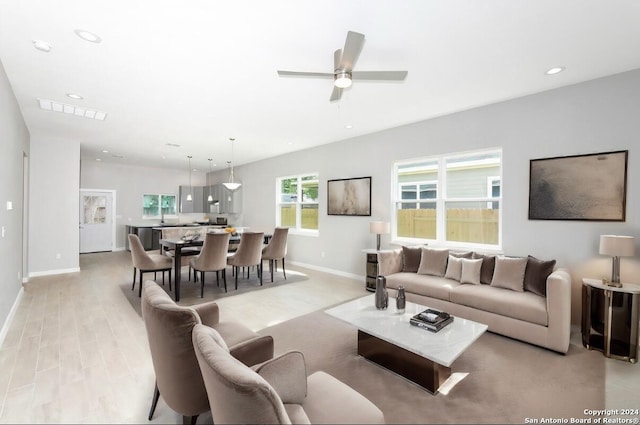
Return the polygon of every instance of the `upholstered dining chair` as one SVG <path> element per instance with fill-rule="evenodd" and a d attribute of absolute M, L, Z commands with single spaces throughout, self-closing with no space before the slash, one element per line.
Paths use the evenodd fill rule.
<path fill-rule="evenodd" d="M 238 290 L 238 281 L 239 267 L 246 267 L 257 266 L 257 270 L 261 285 L 263 284 L 262 261 L 262 251 L 264 236 L 264 232 L 243 232 L 241 235 L 237 251 L 234 253 L 229 255 L 226 262 L 233 267 L 235 278 L 235 289 Z"/>
<path fill-rule="evenodd" d="M 307 377 L 304 355 L 298 351 L 291 351 L 251 368 L 241 363 L 230 355 L 223 339 L 216 330 L 198 323 L 193 330 L 192 336 L 195 353 L 200 367 L 210 404 L 214 424 L 314 424 L 318 423 L 337 424 L 384 424 L 384 415 L 372 402 L 350 387 L 330 375 L 320 371 L 314 373 Z"/>
<path fill-rule="evenodd" d="M 189 266 L 189 279 L 191 279 L 191 271 L 190 262 L 191 256 L 198 255 L 200 251 L 200 247 L 184 247 L 181 251 L 181 267 Z M 186 234 L 187 230 L 177 227 L 179 228 L 163 228 L 161 231 L 161 239 L 179 239 Z M 162 253 L 168 256 L 173 260 L 175 259 L 175 251 L 173 250 L 165 249 L 163 252 L 163 247 L 161 247 L 161 253 Z M 202 237 L 202 234 L 199 236 Z"/>
<path fill-rule="evenodd" d="M 277 272 L 277 261 L 282 260 L 282 269 L 285 281 L 286 279 L 285 262 L 285 258 L 287 250 L 287 246 L 288 228 L 276 227 L 272 236 L 267 246 L 262 249 L 262 260 L 269 260 L 269 269 L 271 277 L 271 282 L 273 282 L 275 268 Z"/>
<path fill-rule="evenodd" d="M 164 274 L 167 270 L 169 273 L 169 284 L 171 287 L 171 272 L 173 265 L 172 260 L 169 258 L 160 254 L 150 254 L 146 252 L 137 234 L 128 234 L 129 244 L 131 251 L 133 266 L 133 279 L 132 290 L 134 290 L 136 281 L 136 269 L 139 274 L 139 296 L 141 296 L 143 279 L 143 274 L 149 272 L 156 272 L 161 271 L 163 278 L 163 286 L 164 284 Z"/>
<path fill-rule="evenodd" d="M 226 270 L 227 264 L 227 257 L 229 244 L 230 234 L 226 233 L 206 233 L 202 249 L 199 255 L 190 259 L 190 267 L 194 269 L 194 276 L 200 271 L 201 289 L 201 297 L 203 299 L 205 278 L 205 272 L 216 272 L 216 278 L 219 285 L 219 272 L 222 272 L 222 276 L 224 283 L 225 292 L 227 292 Z"/>
<path fill-rule="evenodd" d="M 215 329 L 228 346 L 231 355 L 243 364 L 250 366 L 263 362 L 273 357 L 274 344 L 272 336 L 260 336 L 239 323 L 219 320 L 220 313 L 218 306 L 214 301 L 188 307 L 178 306 L 167 293 L 153 281 L 145 281 L 141 303 L 142 315 L 146 330 L 156 382 L 149 418 L 151 420 L 161 394 L 168 407 L 183 416 L 183 423 L 195 423 L 199 415 L 210 410 L 206 390 L 194 351 L 192 340 L 192 329 L 197 324 L 205 324 Z"/>

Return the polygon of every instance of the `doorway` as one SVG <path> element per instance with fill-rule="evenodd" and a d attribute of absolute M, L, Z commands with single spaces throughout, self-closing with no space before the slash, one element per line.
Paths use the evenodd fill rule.
<path fill-rule="evenodd" d="M 80 222 L 79 226 L 80 242 L 79 253 L 84 253 L 114 251 L 115 229 L 115 224 L 113 219 L 115 207 L 115 190 L 103 190 L 81 189 L 79 207 L 80 205 Z"/>

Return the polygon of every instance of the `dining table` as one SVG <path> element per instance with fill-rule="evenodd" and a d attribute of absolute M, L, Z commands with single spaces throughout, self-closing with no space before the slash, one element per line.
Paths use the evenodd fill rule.
<path fill-rule="evenodd" d="M 201 248 L 204 243 L 204 238 L 190 239 L 192 238 L 170 238 L 166 239 L 160 239 L 161 251 L 170 250 L 174 250 L 174 297 L 176 302 L 179 302 L 180 298 L 180 293 L 181 273 L 183 250 L 185 248 Z M 241 234 L 231 235 L 229 242 L 230 252 L 233 252 L 241 240 Z M 273 234 L 268 234 L 264 233 L 264 245 L 268 244 Z M 191 251 L 188 255 L 194 255 Z"/>

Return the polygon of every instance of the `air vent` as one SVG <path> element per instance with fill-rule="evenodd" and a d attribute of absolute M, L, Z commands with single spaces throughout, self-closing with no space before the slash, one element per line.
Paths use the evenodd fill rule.
<path fill-rule="evenodd" d="M 172 143 L 168 143 L 165 145 L 172 147 L 180 147 L 180 145 L 178 144 Z"/>
<path fill-rule="evenodd" d="M 71 115 L 105 121 L 107 114 L 104 112 L 98 111 L 77 106 L 58 102 L 50 100 L 40 99 L 38 98 L 39 105 L 41 109 L 54 112 L 60 112 Z"/>

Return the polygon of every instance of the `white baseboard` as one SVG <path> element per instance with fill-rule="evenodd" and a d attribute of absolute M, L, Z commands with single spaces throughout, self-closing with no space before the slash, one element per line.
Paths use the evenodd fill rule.
<path fill-rule="evenodd" d="M 32 277 L 44 276 L 62 274 L 80 272 L 80 267 L 75 267 L 77 268 L 61 269 L 54 270 L 35 272 L 30 272 L 29 275 L 30 279 Z"/>
<path fill-rule="evenodd" d="M 114 252 L 124 251 L 127 249 L 124 246 L 122 247 L 117 247 L 112 250 Z"/>
<path fill-rule="evenodd" d="M 354 274 L 336 270 L 322 267 L 315 265 L 309 264 L 293 261 L 289 261 L 286 263 L 310 269 L 328 273 L 348 278 L 351 278 L 361 280 L 364 282 L 366 276 Z"/>
<path fill-rule="evenodd" d="M 0 331 L 0 347 L 2 346 L 11 324 L 16 312 L 24 293 L 24 289 L 25 288 L 21 287 L 19 292 L 6 319 Z"/>

